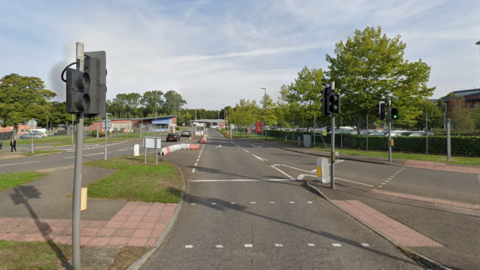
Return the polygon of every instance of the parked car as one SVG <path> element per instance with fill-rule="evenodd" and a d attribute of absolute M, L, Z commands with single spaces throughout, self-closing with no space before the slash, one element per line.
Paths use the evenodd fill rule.
<path fill-rule="evenodd" d="M 35 138 L 33 139 L 41 138 L 43 137 L 39 134 L 31 133 L 26 133 L 28 134 L 24 134 L 19 137 L 21 139 L 28 139 Z"/>
<path fill-rule="evenodd" d="M 182 138 L 183 136 L 190 137 L 192 136 L 191 132 L 188 130 L 183 130 L 181 133 Z"/>
<path fill-rule="evenodd" d="M 180 135 L 177 133 L 168 133 L 166 137 L 166 141 L 168 142 L 169 141 L 180 141 Z"/>

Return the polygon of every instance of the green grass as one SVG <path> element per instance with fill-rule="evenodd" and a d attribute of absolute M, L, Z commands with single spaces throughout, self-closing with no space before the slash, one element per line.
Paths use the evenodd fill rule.
<path fill-rule="evenodd" d="M 1 173 L 0 176 L 0 191 L 1 191 L 26 183 L 37 180 L 41 178 L 46 176 L 46 174 L 37 172 L 11 172 L 9 173 Z"/>
<path fill-rule="evenodd" d="M 144 157 L 138 157 L 126 156 L 112 159 L 92 161 L 84 164 L 87 166 L 92 166 L 119 170 L 112 174 L 89 185 L 88 186 L 88 197 L 93 198 L 118 199 L 124 199 L 130 201 L 137 201 L 167 203 L 178 203 L 180 199 L 182 184 L 181 176 L 175 167 L 167 163 L 163 159 L 158 159 L 159 164 L 155 164 L 155 156 L 147 156 L 147 163 L 144 163 Z"/>
<path fill-rule="evenodd" d="M 62 266 L 62 260 L 66 262 L 71 257 L 72 251 L 71 246 L 60 244 L 54 244 L 51 240 L 48 242 L 15 242 L 0 240 L 0 269 L 4 270 L 37 269 L 60 269 Z"/>
<path fill-rule="evenodd" d="M 480 165 L 480 157 L 470 157 L 452 156 L 451 160 L 449 161 L 446 160 L 446 155 L 435 155 L 412 153 L 397 152 L 393 151 L 392 156 L 393 159 L 410 160 L 424 161 L 437 162 L 451 164 L 468 165 L 472 166 Z M 388 152 L 373 151 L 369 151 L 349 149 L 343 149 L 338 148 L 334 149 L 340 153 L 340 158 L 342 153 L 354 155 L 376 157 L 388 159 Z M 287 136 L 287 142 L 286 142 L 280 138 L 274 137 L 268 137 L 268 141 L 276 141 L 284 143 L 287 145 L 298 145 L 298 142 L 291 142 L 291 136 Z M 233 134 L 233 138 L 240 138 L 255 139 L 255 134 L 250 134 L 238 132 Z M 312 149 L 329 152 L 331 148 L 317 147 L 312 148 Z M 322 144 L 323 146 L 323 141 L 317 141 L 316 143 L 317 145 Z M 257 135 L 257 139 L 262 139 L 261 135 Z M 220 133 L 225 134 L 225 131 L 221 130 Z"/>
<path fill-rule="evenodd" d="M 28 156 L 29 156 L 46 155 L 55 153 L 64 152 L 60 150 L 34 150 L 34 151 L 33 155 L 31 152 L 24 152 L 23 155 Z"/>

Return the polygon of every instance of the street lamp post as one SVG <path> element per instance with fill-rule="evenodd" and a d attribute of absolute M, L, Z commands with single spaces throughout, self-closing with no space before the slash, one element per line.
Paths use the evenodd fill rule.
<path fill-rule="evenodd" d="M 266 101 L 267 103 L 266 94 L 266 88 L 260 88 L 263 89 L 265 92 L 264 97 L 264 101 L 265 117 L 265 123 L 264 127 L 265 131 L 265 140 L 267 140 L 267 129 L 265 128 L 267 124 L 267 106 Z"/>

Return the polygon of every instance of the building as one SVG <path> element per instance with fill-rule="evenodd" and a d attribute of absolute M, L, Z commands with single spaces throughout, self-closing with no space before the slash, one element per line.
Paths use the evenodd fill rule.
<path fill-rule="evenodd" d="M 140 130 L 145 131 L 169 131 L 169 124 L 177 124 L 177 115 L 170 115 L 168 116 L 163 116 L 140 118 L 132 118 L 110 119 L 109 120 L 112 124 L 108 132 L 135 132 Z M 93 124 L 84 129 L 92 131 L 98 130 L 102 133 L 106 131 L 104 131 L 105 120 L 98 121 L 91 123 Z"/>
<path fill-rule="evenodd" d="M 192 125 L 193 122 L 203 123 L 206 124 L 206 127 L 218 126 L 219 129 L 224 129 L 225 127 L 225 120 L 223 119 L 201 119 L 197 120 L 189 120 L 190 125 Z"/>
<path fill-rule="evenodd" d="M 453 110 L 454 106 L 454 99 L 462 97 L 464 98 L 466 104 L 471 108 L 475 108 L 476 106 L 480 106 L 480 88 L 475 88 L 477 89 L 462 90 L 450 92 L 452 93 L 442 101 L 447 105 L 447 113 L 449 113 Z"/>

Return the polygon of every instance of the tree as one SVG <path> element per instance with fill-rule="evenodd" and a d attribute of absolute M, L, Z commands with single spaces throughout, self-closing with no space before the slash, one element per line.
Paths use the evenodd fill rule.
<path fill-rule="evenodd" d="M 285 93 L 286 89 L 282 87 L 281 91 L 283 91 L 284 98 L 289 104 L 289 112 L 296 118 L 304 118 L 305 120 L 313 122 L 314 116 L 318 117 L 321 116 L 321 105 L 322 107 L 321 99 L 323 75 L 323 70 L 314 68 L 310 69 L 305 67 L 298 73 L 298 77 L 293 83 L 288 86 L 288 93 Z"/>
<path fill-rule="evenodd" d="M 3 126 L 14 126 L 17 130 L 19 122 L 25 122 L 33 118 L 43 119 L 46 124 L 46 119 L 49 109 L 48 102 L 57 95 L 49 90 L 45 89 L 45 83 L 39 78 L 35 77 L 21 76 L 17 74 L 11 74 L 3 77 L 0 81 L 0 120 L 3 120 Z"/>
<path fill-rule="evenodd" d="M 452 110 L 449 116 L 451 118 L 452 128 L 455 129 L 475 129 L 475 119 L 474 110 L 467 105 L 463 97 L 458 97 L 453 99 L 452 100 Z"/>
<path fill-rule="evenodd" d="M 173 90 L 170 90 L 164 94 L 165 103 L 164 108 L 164 112 L 167 114 L 174 115 L 179 113 L 183 105 L 187 103 L 182 97 L 180 94 Z"/>
<path fill-rule="evenodd" d="M 155 90 L 151 91 L 146 91 L 143 95 L 141 99 L 141 104 L 145 106 L 146 110 L 145 109 L 146 114 L 145 116 L 150 114 L 154 115 L 156 110 L 157 110 L 158 113 L 164 105 L 163 92 L 159 90 Z"/>
<path fill-rule="evenodd" d="M 399 123 L 408 126 L 412 126 L 416 123 L 416 119 L 422 112 L 420 104 L 425 99 L 433 94 L 434 87 L 427 87 L 431 68 L 420 59 L 416 62 L 410 62 L 404 59 L 405 43 L 400 41 L 400 36 L 389 38 L 381 33 L 381 28 L 366 27 L 363 31 L 356 30 L 354 37 L 349 37 L 345 43 L 341 41 L 335 45 L 335 56 L 326 55 L 326 59 L 329 64 L 329 70 L 327 74 L 329 81 L 335 81 L 335 91 L 342 95 L 341 105 L 342 115 L 356 119 L 359 127 L 361 117 L 370 114 L 375 114 L 378 102 L 387 98 L 392 99 L 392 106 L 398 108 L 403 113 Z"/>

